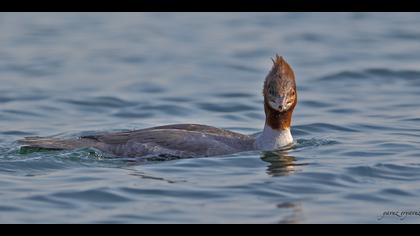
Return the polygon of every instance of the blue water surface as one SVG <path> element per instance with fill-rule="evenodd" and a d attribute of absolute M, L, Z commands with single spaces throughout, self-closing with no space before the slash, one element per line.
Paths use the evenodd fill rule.
<path fill-rule="evenodd" d="M 420 14 L 416 13 L 0 13 L 0 223 L 420 223 L 420 216 L 414 214 L 404 217 L 383 215 L 386 212 L 420 212 L 420 73 Z M 29 136 L 75 137 L 105 131 L 129 130 L 174 123 L 201 123 L 248 134 L 261 131 L 264 124 L 262 84 L 276 52 L 283 55 L 294 68 L 297 78 L 299 102 L 294 114 L 292 132 L 297 142 L 291 149 L 272 152 L 248 152 L 216 157 L 163 161 L 113 158 L 95 149 L 37 152 L 21 152 L 16 140 Z"/>

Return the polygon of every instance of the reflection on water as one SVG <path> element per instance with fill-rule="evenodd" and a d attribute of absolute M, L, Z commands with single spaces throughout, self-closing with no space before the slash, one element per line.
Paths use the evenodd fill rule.
<path fill-rule="evenodd" d="M 287 210 L 292 212 L 277 223 L 281 224 L 295 224 L 302 223 L 303 217 L 303 212 L 302 208 L 301 203 L 288 202 L 284 202 L 277 205 L 277 209 L 278 208 L 282 210 Z"/>
<path fill-rule="evenodd" d="M 290 155 L 287 151 L 265 151 L 261 153 L 261 159 L 269 164 L 267 167 L 267 173 L 272 176 L 283 176 L 293 174 L 296 170 L 296 166 L 299 164 L 296 164 L 296 159 L 295 157 Z"/>
<path fill-rule="evenodd" d="M 261 152 L 261 160 L 262 160 L 268 163 L 266 173 L 273 177 L 286 176 L 294 174 L 297 170 L 297 166 L 307 165 L 305 164 L 298 164 L 296 157 L 290 155 L 287 150 L 280 150 L 276 151 L 267 151 Z M 300 202 L 290 202 L 277 203 L 277 208 L 283 212 L 287 212 L 286 216 L 285 216 L 277 223 L 282 224 L 296 224 L 301 223 L 303 216 L 302 207 Z"/>

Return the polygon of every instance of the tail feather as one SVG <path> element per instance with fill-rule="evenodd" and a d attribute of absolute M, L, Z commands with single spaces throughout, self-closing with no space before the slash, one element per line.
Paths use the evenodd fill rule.
<path fill-rule="evenodd" d="M 66 139 L 68 140 L 52 138 L 32 137 L 26 137 L 22 140 L 18 140 L 18 143 L 23 145 L 26 147 L 35 148 L 39 148 L 57 150 L 68 150 L 73 149 L 90 147 L 94 147 L 95 142 L 93 140 L 83 139 Z"/>

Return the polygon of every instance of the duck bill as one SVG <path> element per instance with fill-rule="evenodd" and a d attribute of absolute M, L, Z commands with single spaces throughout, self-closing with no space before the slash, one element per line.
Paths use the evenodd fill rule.
<path fill-rule="evenodd" d="M 284 111 L 286 103 L 286 98 L 284 97 L 278 97 L 273 100 L 271 100 L 270 99 L 269 104 L 271 107 L 272 108 L 280 112 Z"/>

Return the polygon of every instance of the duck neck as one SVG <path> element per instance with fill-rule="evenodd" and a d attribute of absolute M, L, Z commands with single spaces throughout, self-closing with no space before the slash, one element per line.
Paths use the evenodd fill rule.
<path fill-rule="evenodd" d="M 265 125 L 263 131 L 257 138 L 255 144 L 256 148 L 262 150 L 272 150 L 280 148 L 290 144 L 294 141 L 290 131 L 291 121 L 293 110 L 293 108 L 288 111 L 284 112 L 279 112 L 269 107 L 266 102 L 265 107 L 266 118 Z"/>
<path fill-rule="evenodd" d="M 281 131 L 282 130 L 290 129 L 292 119 L 292 115 L 295 105 L 292 106 L 289 110 L 282 112 L 280 112 L 271 108 L 268 103 L 266 98 L 265 100 L 264 98 L 264 109 L 266 117 L 265 122 L 266 127 L 267 125 L 271 127 L 272 129 Z"/>
<path fill-rule="evenodd" d="M 282 130 L 278 130 L 274 129 L 268 125 L 266 123 L 263 130 L 263 131 L 256 139 L 255 144 L 256 148 L 260 150 L 274 150 L 283 147 L 292 143 L 293 142 L 293 138 L 290 131 L 290 127 Z"/>

